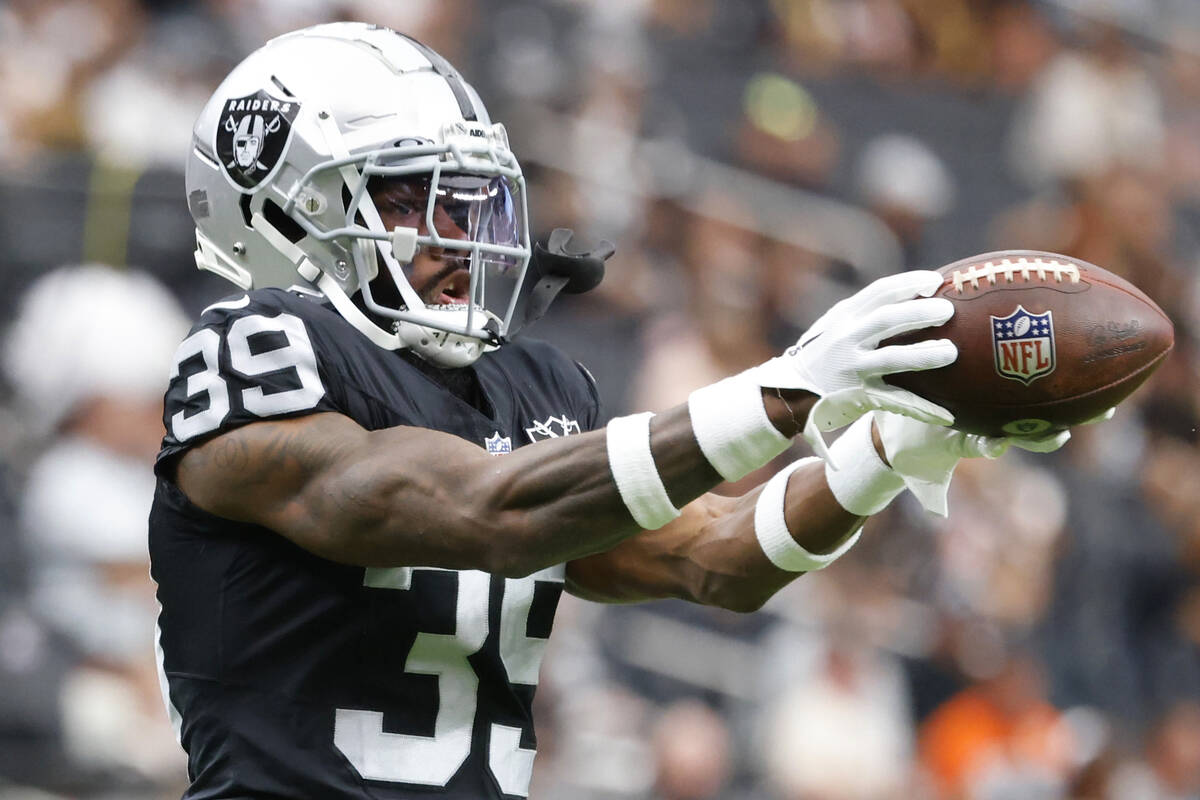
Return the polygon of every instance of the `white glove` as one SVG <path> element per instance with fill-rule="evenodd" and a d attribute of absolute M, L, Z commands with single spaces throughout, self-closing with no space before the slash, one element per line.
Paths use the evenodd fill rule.
<path fill-rule="evenodd" d="M 953 472 L 960 459 L 979 457 L 995 459 L 1012 446 L 1033 452 L 1046 453 L 1059 449 L 1070 439 L 1070 431 L 1063 431 L 1036 437 L 990 437 L 966 433 L 948 428 L 926 424 L 915 419 L 878 410 L 874 415 L 886 457 L 894 472 L 900 476 L 909 490 L 927 510 L 942 516 L 948 516 L 947 496 Z M 1111 409 L 1090 423 L 1110 418 L 1116 409 Z"/>
<path fill-rule="evenodd" d="M 954 362 L 958 350 L 948 338 L 879 348 L 880 342 L 897 334 L 943 324 L 954 314 L 953 304 L 947 299 L 930 297 L 942 283 L 943 277 L 935 271 L 910 271 L 882 278 L 834 305 L 786 353 L 748 371 L 761 387 L 808 390 L 820 397 L 810 413 L 803 434 L 819 455 L 828 460 L 830 455 L 820 432 L 845 426 L 872 409 L 891 411 L 940 426 L 954 422 L 950 411 L 906 390 L 886 384 L 881 377 L 891 373 L 938 368 Z"/>

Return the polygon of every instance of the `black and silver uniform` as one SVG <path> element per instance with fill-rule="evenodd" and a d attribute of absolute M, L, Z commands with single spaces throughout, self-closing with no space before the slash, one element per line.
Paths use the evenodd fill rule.
<path fill-rule="evenodd" d="M 149 526 L 152 575 L 158 584 L 160 657 L 169 709 L 188 755 L 191 785 L 184 798 L 446 798 L 453 800 L 526 796 L 535 745 L 530 709 L 539 666 L 565 576 L 562 564 L 521 579 L 427 568 L 360 568 L 323 560 L 266 528 L 213 516 L 192 504 L 172 482 L 173 462 L 187 447 L 258 419 L 337 411 L 370 430 L 402 425 L 419 426 L 455 435 L 499 455 L 536 440 L 590 430 L 600 422 L 596 389 L 583 369 L 548 344 L 512 342 L 474 364 L 473 390 L 452 392 L 409 354 L 379 348 L 345 321 L 320 295 L 264 288 L 207 308 L 179 350 L 165 401 L 166 436 L 157 463 L 157 489 Z"/>

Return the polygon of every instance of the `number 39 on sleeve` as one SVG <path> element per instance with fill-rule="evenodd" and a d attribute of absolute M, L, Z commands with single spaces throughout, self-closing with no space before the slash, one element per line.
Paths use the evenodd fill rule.
<path fill-rule="evenodd" d="M 200 329 L 185 339 L 177 349 L 171 373 L 172 387 L 168 394 L 168 409 L 178 408 L 169 418 L 169 430 L 176 440 L 182 442 L 218 429 L 230 414 L 235 395 L 248 415 L 266 417 L 314 408 L 326 393 L 318 371 L 316 356 L 303 322 L 294 315 L 282 313 L 272 317 L 256 314 L 239 317 L 230 324 L 224 334 L 229 354 L 229 373 L 222 371 L 220 359 L 222 334 L 211 328 Z M 185 373 L 182 390 L 174 384 Z M 239 390 L 231 387 L 231 383 L 247 385 Z"/>

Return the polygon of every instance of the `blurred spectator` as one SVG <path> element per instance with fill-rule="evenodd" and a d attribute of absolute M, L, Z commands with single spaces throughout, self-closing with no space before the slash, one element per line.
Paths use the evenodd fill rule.
<path fill-rule="evenodd" d="M 1200 199 L 1200 20 L 1193 17 L 1171 30 L 1171 45 L 1166 54 L 1164 97 L 1166 105 L 1166 150 L 1167 176 L 1174 196 L 1194 207 Z M 1184 4 L 1177 4 L 1178 9 L 1185 8 Z"/>
<path fill-rule="evenodd" d="M 44 147 L 77 148 L 85 142 L 87 130 L 80 111 L 81 98 L 93 77 L 114 63 L 139 35 L 145 17 L 137 0 L 17 0 L 0 8 L 0 119 L 0 139 L 5 160 L 17 162 Z"/>
<path fill-rule="evenodd" d="M 936 782 L 939 797 L 1021 798 L 1028 800 L 1059 797 L 1069 776 L 1075 744 L 1060 712 L 1048 702 L 1041 667 L 1031 652 L 1014 652 L 1002 657 L 995 675 L 957 694 L 936 711 L 920 727 L 920 762 Z"/>
<path fill-rule="evenodd" d="M 937 520 L 932 527 L 941 532 L 937 539 L 941 572 L 935 591 L 941 596 L 936 598 L 955 614 L 982 617 L 1010 631 L 1030 631 L 1044 614 L 1053 591 L 1053 564 L 1067 518 L 1066 492 L 1059 478 L 1046 467 L 1023 464 L 1021 453 L 1007 453 L 1004 462 L 980 460 L 962 463 L 956 471 L 949 498 L 951 518 Z"/>
<path fill-rule="evenodd" d="M 1057 56 L 1034 82 L 1029 95 L 1012 128 L 1011 158 L 1015 171 L 1037 187 L 1056 181 L 1080 180 L 1104 174 L 1111 168 L 1122 166 L 1156 169 L 1162 166 L 1165 135 L 1161 92 L 1136 51 L 1119 29 L 1104 24 L 1088 29 L 1096 40 L 1090 49 L 1065 51 Z"/>
<path fill-rule="evenodd" d="M 157 166 L 178 167 L 190 146 L 193 123 L 215 84 L 236 61 L 226 31 L 205 15 L 178 13 L 152 20 L 141 38 L 117 65 L 95 77 L 81 94 L 81 116 L 88 147 L 106 163 L 136 169 Z"/>
<path fill-rule="evenodd" d="M 1104 800 L 1192 800 L 1200 795 L 1200 704 L 1194 701 L 1178 703 L 1160 719 L 1151 733 L 1141 758 L 1122 765 L 1112 776 L 1109 793 Z"/>
<path fill-rule="evenodd" d="M 1028 0 L 1008 0 L 993 4 L 987 26 L 990 33 L 992 79 L 998 89 L 1006 91 L 1023 91 L 1034 81 L 1057 51 L 1058 43 L 1043 10 Z"/>
<path fill-rule="evenodd" d="M 187 332 L 187 321 L 174 299 L 156 281 L 139 273 L 118 271 L 102 264 L 60 268 L 40 278 L 26 293 L 7 334 L 4 350 L 4 365 L 26 423 L 38 434 L 80 432 L 78 437 L 96 441 L 113 452 L 148 463 L 157 451 L 161 421 L 156 410 L 177 341 Z"/>
<path fill-rule="evenodd" d="M 26 294 L 5 342 L 4 365 L 31 429 L 46 437 L 45 449 L 30 468 L 19 513 L 31 558 L 33 612 L 81 653 L 81 659 L 59 688 L 64 746 L 78 763 L 116 774 L 130 771 L 143 780 L 175 786 L 182 777 L 183 759 L 166 723 L 151 646 L 157 608 L 147 575 L 146 519 L 154 489 L 152 463 L 162 432 L 160 399 L 175 346 L 187 331 L 188 321 L 166 290 L 147 276 L 96 265 L 61 268 L 39 279 Z"/>
<path fill-rule="evenodd" d="M 1187 448 L 1163 442 L 1146 451 L 1136 418 L 1124 408 L 1111 422 L 1077 431 L 1063 455 L 1067 462 L 1059 472 L 1067 488 L 1069 524 L 1054 565 L 1053 600 L 1044 618 L 1045 642 L 1042 652 L 1051 667 L 1057 695 L 1070 704 L 1085 703 L 1119 718 L 1125 735 L 1136 736 L 1157 712 L 1175 698 L 1190 696 L 1200 690 L 1195 652 L 1177 628 L 1177 607 L 1187 580 L 1169 524 L 1181 507 L 1166 501 L 1165 493 L 1181 498 L 1195 497 L 1194 487 L 1187 476 L 1195 463 Z M 1128 475 L 1140 475 L 1145 487 L 1129 484 Z"/>
<path fill-rule="evenodd" d="M 30 611 L 26 597 L 29 588 L 28 555 L 17 525 L 15 485 L 9 470 L 0 461 L 0 684 L 5 688 L 0 693 L 0 787 L 7 781 L 47 784 L 52 775 L 73 772 L 62 751 L 57 690 L 73 656 L 70 647 Z M 0 449 L 12 453 L 12 447 Z"/>
<path fill-rule="evenodd" d="M 733 196 L 715 190 L 704 200 L 705 215 L 693 214 L 688 221 L 684 245 L 685 285 L 674 287 L 672 300 L 684 302 L 682 307 L 661 309 L 647 332 L 646 359 L 636 384 L 634 407 L 661 410 L 682 401 L 693 390 L 714 379 L 749 368 L 771 354 L 767 339 L 769 321 L 755 311 L 764 303 L 763 266 L 758 256 L 759 238 L 753 231 L 754 223 L 750 211 Z"/>
<path fill-rule="evenodd" d="M 912 780 L 913 722 L 900 663 L 884 651 L 874 648 L 862 631 L 844 627 L 835 630 L 823 641 L 810 641 L 788 665 L 776 660 L 777 679 L 787 675 L 786 688 L 764 708 L 760 738 L 766 779 L 781 800 L 879 800 L 911 796 Z"/>
<path fill-rule="evenodd" d="M 811 94 L 802 86 L 784 75 L 773 73 L 759 73 L 750 77 L 745 87 L 742 102 L 742 119 L 736 133 L 735 154 L 740 162 L 773 178 L 807 188 L 823 189 L 827 187 L 840 153 L 840 144 L 835 126 L 820 110 Z"/>
<path fill-rule="evenodd" d="M 704 213 L 691 215 L 684 244 L 683 285 L 671 288 L 671 299 L 684 301 L 684 306 L 675 308 L 663 301 L 645 328 L 641 369 L 633 379 L 632 406 L 658 411 L 685 401 L 689 392 L 725 375 L 737 373 L 774 355 L 770 340 L 775 320 L 769 312 L 762 237 L 753 232 L 753 213 L 734 195 L 713 190 L 700 205 Z M 769 477 L 770 465 L 719 491 L 737 493 L 748 490 Z"/>
<path fill-rule="evenodd" d="M 656 800 L 705 800 L 722 797 L 722 790 L 728 781 L 731 769 L 731 751 L 730 734 L 722 717 L 698 701 L 682 701 L 669 706 L 656 722 L 651 742 L 655 756 L 656 766 Z"/>
<path fill-rule="evenodd" d="M 857 168 L 858 195 L 865 206 L 882 219 L 896 235 L 905 251 L 905 264 L 913 268 L 926 267 L 920 252 L 926 223 L 947 214 L 953 204 L 955 188 L 954 179 L 941 159 L 922 141 L 904 134 L 888 133 L 868 141 L 859 157 Z"/>

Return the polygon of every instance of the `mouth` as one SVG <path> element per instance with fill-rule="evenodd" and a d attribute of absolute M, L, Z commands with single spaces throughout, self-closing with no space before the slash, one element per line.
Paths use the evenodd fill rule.
<path fill-rule="evenodd" d="M 458 269 L 451 274 L 440 286 L 435 296 L 435 302 L 439 304 L 465 304 L 469 301 L 470 273 L 465 269 Z"/>
<path fill-rule="evenodd" d="M 469 302 L 470 290 L 470 272 L 465 264 L 457 263 L 452 263 L 447 265 L 434 276 L 419 293 L 424 301 L 428 304 L 441 305 L 462 305 Z"/>

